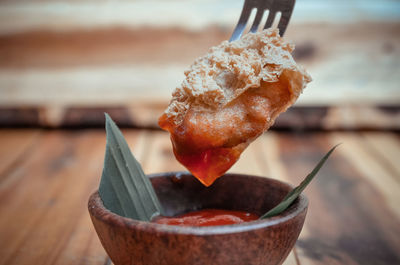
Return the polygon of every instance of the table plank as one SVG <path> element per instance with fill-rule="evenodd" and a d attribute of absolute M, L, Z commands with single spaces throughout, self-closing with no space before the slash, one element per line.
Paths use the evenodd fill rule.
<path fill-rule="evenodd" d="M 76 225 L 76 220 L 82 215 L 85 208 L 81 206 L 89 194 L 88 183 L 91 184 L 89 189 L 93 191 L 93 168 L 87 166 L 88 159 L 96 159 L 93 146 L 97 143 L 95 136 L 86 134 L 75 135 L 71 133 L 49 132 L 38 143 L 39 148 L 20 166 L 17 178 L 13 176 L 14 181 L 0 186 L 1 196 L 2 201 L 8 201 L 8 203 L 1 203 L 1 212 L 7 216 L 12 216 L 12 223 L 8 220 L 0 221 L 1 227 L 7 225 L 9 229 L 2 232 L 3 240 L 0 244 L 2 252 L 1 264 L 52 264 L 64 247 Z"/>
<path fill-rule="evenodd" d="M 175 171 L 179 171 L 186 170 L 175 158 L 173 154 L 171 143 L 169 139 L 169 134 L 165 132 L 148 132 L 147 136 L 151 139 L 147 147 L 148 151 L 149 151 L 145 161 L 143 161 L 142 165 L 144 170 L 146 174 L 158 173 L 162 172 Z"/>
<path fill-rule="evenodd" d="M 301 234 L 297 244 L 298 253 L 301 264 L 398 264 L 400 260 L 400 252 L 398 239 L 400 234 L 400 223 L 385 197 L 390 188 L 377 186 L 375 182 L 371 180 L 372 176 L 367 176 L 367 171 L 377 166 L 365 155 L 366 160 L 364 166 L 366 170 L 360 170 L 359 164 L 357 163 L 361 150 L 354 148 L 355 144 L 348 140 L 360 137 L 355 134 L 345 133 L 331 135 L 327 134 L 313 134 L 295 135 L 283 134 L 279 135 L 281 161 L 292 183 L 299 183 L 333 144 L 339 142 L 344 142 L 331 157 L 318 176 L 306 191 L 310 202 L 309 209 L 304 229 L 307 234 Z"/>
<path fill-rule="evenodd" d="M 398 205 L 400 201 L 400 183 L 398 180 L 398 174 L 389 170 L 389 169 L 381 160 L 376 158 L 383 158 L 383 156 L 377 155 L 375 151 L 368 148 L 368 144 L 363 137 L 357 134 L 351 133 L 342 134 L 338 132 L 337 134 L 333 134 L 331 142 L 344 142 L 343 146 L 338 150 L 348 161 L 352 163 L 357 170 L 361 173 L 365 180 L 371 183 L 382 195 L 385 203 L 398 218 L 400 218 L 400 209 Z M 400 152 L 399 151 L 396 157 L 399 157 Z"/>
<path fill-rule="evenodd" d="M 295 184 L 299 183 L 331 146 L 339 142 L 343 143 L 334 153 L 317 177 L 305 192 L 310 201 L 309 210 L 303 230 L 295 247 L 284 264 L 288 265 L 353 264 L 398 264 L 400 260 L 400 222 L 398 206 L 400 199 L 398 193 L 400 186 L 397 159 L 400 154 L 400 138 L 394 133 L 316 133 L 294 134 L 273 132 L 264 134 L 245 151 L 239 162 L 229 171 L 270 176 Z M 0 130 L 0 161 L 2 166 L 0 188 L 0 265 L 4 264 L 60 264 L 64 265 L 81 264 L 109 264 L 108 258 L 92 226 L 86 207 L 87 198 L 98 186 L 102 168 L 106 135 L 103 130 L 48 131 Z M 146 173 L 183 170 L 182 166 L 174 159 L 168 134 L 164 132 L 139 130 L 125 130 L 124 134 L 135 156 L 143 166 Z"/>
<path fill-rule="evenodd" d="M 391 133 L 373 132 L 369 132 L 362 134 L 371 149 L 369 153 L 376 156 L 374 157 L 379 160 L 380 164 L 385 167 L 387 171 L 391 172 L 391 175 L 395 177 L 397 181 L 400 181 L 400 165 L 399 161 L 400 139 L 398 138 L 399 134 Z"/>
<path fill-rule="evenodd" d="M 235 173 L 250 174 L 262 176 L 269 176 L 269 169 L 265 163 L 263 163 L 261 156 L 262 149 L 261 144 L 263 140 L 262 137 L 260 137 L 242 153 L 240 158 L 232 167 L 228 172 Z"/>
<path fill-rule="evenodd" d="M 0 181 L 6 173 L 7 169 L 11 171 L 17 166 L 19 161 L 22 161 L 24 157 L 28 155 L 35 145 L 35 142 L 41 134 L 41 130 L 36 129 L 30 130 L 3 129 L 2 129 L 0 131 Z"/>
<path fill-rule="evenodd" d="M 37 143 L 38 148 L 20 165 L 19 169 L 6 176 L 10 181 L 0 183 L 0 211 L 5 218 L 0 219 L 1 236 L 0 247 L 0 264 L 104 264 L 107 257 L 92 227 L 86 207 L 86 203 L 90 193 L 97 188 L 101 174 L 105 143 L 105 135 L 103 131 L 72 131 L 68 132 L 52 131 L 44 133 Z M 131 132 L 127 134 L 129 144 L 135 141 L 139 133 Z"/>

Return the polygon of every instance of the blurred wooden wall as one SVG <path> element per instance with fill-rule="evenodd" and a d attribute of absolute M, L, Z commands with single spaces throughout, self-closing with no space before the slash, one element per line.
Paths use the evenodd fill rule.
<path fill-rule="evenodd" d="M 102 113 L 106 110 L 112 112 L 125 126 L 156 127 L 156 119 L 168 102 L 172 91 L 183 80 L 183 72 L 195 58 L 207 52 L 208 48 L 228 38 L 240 13 L 242 1 L 159 1 L 50 1 L 46 0 L 14 1 L 0 1 L 0 126 L 100 126 L 103 121 Z M 381 1 L 378 9 L 373 1 L 325 1 L 299 0 L 285 37 L 296 44 L 295 58 L 308 69 L 314 80 L 305 91 L 293 111 L 278 120 L 277 128 L 304 127 L 330 129 L 374 128 L 383 129 L 400 129 L 400 116 L 398 108 L 400 101 L 400 4 L 392 1 Z"/>

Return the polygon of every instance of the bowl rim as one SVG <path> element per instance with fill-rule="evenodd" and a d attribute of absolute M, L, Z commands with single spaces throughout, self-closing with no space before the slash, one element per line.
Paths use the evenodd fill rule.
<path fill-rule="evenodd" d="M 90 195 L 88 202 L 88 209 L 91 216 L 101 221 L 114 226 L 124 227 L 129 229 L 140 230 L 157 233 L 169 234 L 192 235 L 208 235 L 229 234 L 249 231 L 276 226 L 280 225 L 289 221 L 307 210 L 308 206 L 308 198 L 302 193 L 292 206 L 291 206 L 281 214 L 273 217 L 247 222 L 237 224 L 216 226 L 182 226 L 162 224 L 137 220 L 121 216 L 114 213 L 105 208 L 103 203 L 97 190 Z M 272 178 L 248 174 L 232 173 L 228 173 L 223 176 L 233 176 L 256 178 L 267 180 L 273 183 L 287 186 L 293 189 L 293 186 L 285 182 Z M 148 178 L 169 177 L 176 174 L 191 175 L 189 172 L 182 171 L 173 171 L 150 174 L 149 173 Z"/>

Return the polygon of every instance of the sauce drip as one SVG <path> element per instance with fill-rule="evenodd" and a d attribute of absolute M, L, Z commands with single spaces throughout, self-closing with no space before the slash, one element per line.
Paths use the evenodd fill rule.
<path fill-rule="evenodd" d="M 223 210 L 217 209 L 205 209 L 203 210 L 195 211 L 173 217 L 166 217 L 162 216 L 156 217 L 153 221 L 154 223 L 171 225 L 186 226 L 214 226 L 235 224 L 240 223 L 257 220 L 259 217 L 258 215 L 242 211 Z"/>
<path fill-rule="evenodd" d="M 184 119 L 178 124 L 173 118 L 164 113 L 159 119 L 159 124 L 161 128 L 170 132 L 173 149 L 176 158 L 182 164 L 202 183 L 206 186 L 210 186 L 215 180 L 226 172 L 239 158 L 248 145 L 272 125 L 278 114 L 286 109 L 294 100 L 294 95 L 286 81 L 281 76 L 282 80 L 273 83 L 261 82 L 260 87 L 250 88 L 229 104 L 212 110 L 204 111 L 196 109 L 197 105 L 193 104 L 191 108 L 185 112 Z"/>

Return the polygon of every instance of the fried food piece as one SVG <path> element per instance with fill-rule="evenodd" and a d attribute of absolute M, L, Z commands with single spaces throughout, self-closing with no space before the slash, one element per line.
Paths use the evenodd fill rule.
<path fill-rule="evenodd" d="M 291 55 L 294 46 L 283 41 L 276 30 L 269 29 L 258 33 L 250 33 L 231 43 L 226 41 L 215 47 L 211 48 L 205 56 L 198 58 L 185 74 L 186 78 L 178 88 L 174 91 L 172 100 L 164 113 L 159 119 L 159 124 L 161 128 L 170 132 L 174 153 L 177 159 L 181 163 L 197 178 L 206 186 L 210 185 L 236 162 L 245 148 L 272 125 L 278 115 L 294 103 L 305 86 L 311 79 L 304 69 L 296 64 Z"/>

